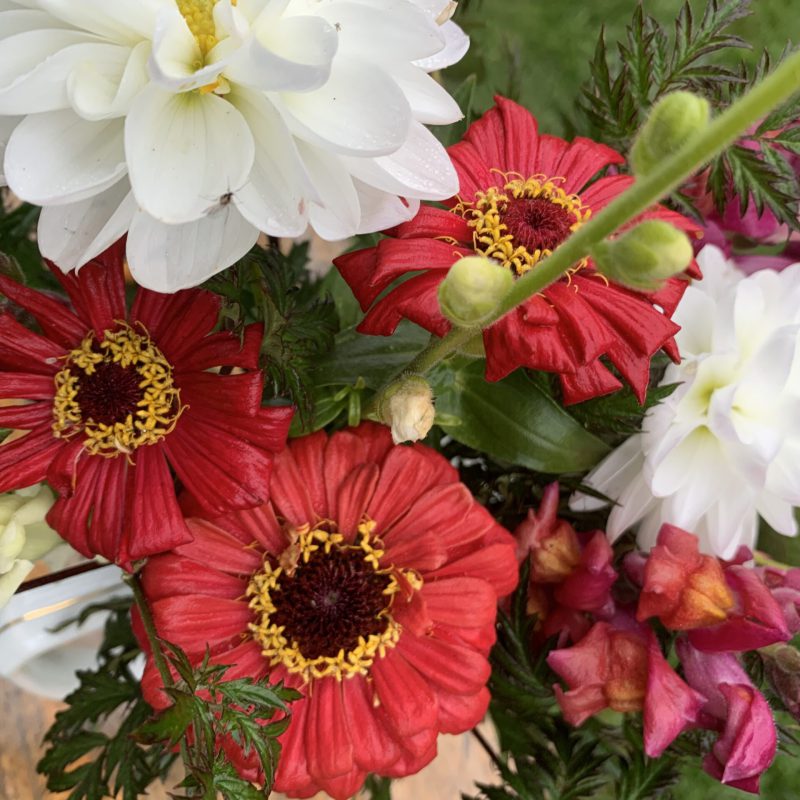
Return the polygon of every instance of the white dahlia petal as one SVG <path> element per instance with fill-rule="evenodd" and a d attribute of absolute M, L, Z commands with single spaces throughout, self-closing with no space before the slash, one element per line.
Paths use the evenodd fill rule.
<path fill-rule="evenodd" d="M 158 9 L 163 5 L 159 0 L 79 0 L 36 0 L 35 5 L 60 20 L 74 27 L 94 33 L 113 42 L 133 46 L 143 40 L 150 38 Z"/>
<path fill-rule="evenodd" d="M 361 214 L 360 226 L 356 233 L 368 233 L 394 227 L 413 218 L 418 212 L 420 205 L 420 200 L 400 198 L 394 193 L 381 191 L 356 179 L 354 183 L 358 198 Z"/>
<path fill-rule="evenodd" d="M 216 82 L 225 65 L 225 61 L 219 60 L 203 65 L 204 57 L 202 49 L 175 5 L 169 5 L 162 8 L 157 17 L 149 63 L 150 74 L 154 83 L 166 90 L 179 93 L 211 86 Z"/>
<path fill-rule="evenodd" d="M 230 103 L 212 93 L 187 92 L 175 95 L 151 84 L 138 94 L 125 123 L 125 148 L 133 190 L 139 205 L 155 218 L 171 225 L 198 220 L 224 196 L 240 188 L 246 181 L 254 160 L 254 143 L 252 133 L 241 113 Z"/>
<path fill-rule="evenodd" d="M 451 161 L 434 136 L 421 124 L 412 122 L 410 135 L 401 148 L 390 155 L 369 159 L 347 158 L 346 164 L 353 175 L 363 182 L 385 192 L 391 192 L 405 197 L 444 200 L 458 193 L 458 178 Z"/>
<path fill-rule="evenodd" d="M 361 216 L 358 196 L 352 178 L 340 158 L 304 142 L 298 142 L 298 149 L 314 188 L 317 200 L 312 200 L 309 207 L 310 220 L 315 230 L 321 238 L 332 241 L 342 240 L 351 237 L 357 232 Z"/>
<path fill-rule="evenodd" d="M 445 42 L 440 27 L 423 11 L 393 0 L 370 0 L 369 4 L 355 0 L 335 0 L 329 4 L 321 6 L 318 12 L 339 32 L 339 48 L 343 55 L 389 64 L 406 63 L 433 56 L 443 49 Z"/>
<path fill-rule="evenodd" d="M 341 154 L 360 156 L 379 156 L 394 152 L 402 146 L 408 136 L 412 119 L 409 103 L 402 91 L 387 72 L 359 60 L 340 57 L 335 61 L 329 80 L 322 88 L 306 93 L 281 93 L 282 104 L 293 119 L 298 135 L 312 143 Z"/>
<path fill-rule="evenodd" d="M 337 51 L 338 41 L 335 29 L 320 17 L 301 16 L 278 20 L 268 19 L 254 25 L 252 34 L 247 41 L 230 59 L 230 63 L 226 70 L 226 75 L 233 82 L 265 91 L 307 92 L 322 87 L 329 79 L 333 58 Z"/>
<path fill-rule="evenodd" d="M 76 64 L 86 60 L 108 47 L 89 35 L 77 31 L 56 29 L 29 31 L 0 41 L 0 114 L 30 114 L 66 108 L 69 104 L 66 85 L 67 77 Z"/>
<path fill-rule="evenodd" d="M 229 265 L 231 256 L 254 239 L 254 227 L 273 235 L 295 236 L 310 224 L 323 238 L 340 239 L 408 220 L 421 199 L 441 200 L 457 192 L 455 173 L 443 147 L 421 125 L 450 123 L 462 116 L 456 102 L 426 73 L 461 55 L 468 40 L 449 19 L 453 5 L 447 0 L 39 0 L 0 0 L 0 148 L 7 138 L 4 175 L 21 199 L 44 205 L 42 232 L 45 250 L 72 268 L 132 220 L 128 247 L 136 274 L 150 285 L 183 287 Z M 129 180 L 138 212 L 123 190 Z M 221 239 L 218 246 L 208 246 L 211 233 Z M 187 259 L 199 258 L 194 270 Z"/>
<path fill-rule="evenodd" d="M 424 124 L 443 125 L 455 122 L 463 118 L 463 114 L 457 103 L 447 92 L 442 85 L 435 80 L 423 70 L 413 65 L 399 65 L 393 69 L 393 77 L 405 94 L 409 102 L 414 118 Z"/>
<path fill-rule="evenodd" d="M 165 224 L 141 211 L 135 214 L 128 233 L 127 248 L 128 263 L 133 277 L 140 285 L 157 292 L 170 293 L 197 285 L 244 256 L 257 241 L 259 231 L 246 220 L 231 202 L 214 209 L 201 219 L 177 225 Z"/>
<path fill-rule="evenodd" d="M 61 204 L 79 201 L 95 195 L 117 182 L 127 172 L 123 144 L 123 119 L 92 122 L 83 120 L 70 109 L 28 116 L 14 128 L 6 148 L 5 161 L 5 177 L 11 189 L 21 197 L 38 205 Z"/>
<path fill-rule="evenodd" d="M 123 178 L 108 189 L 85 200 L 64 205 L 45 206 L 40 214 L 38 226 L 38 242 L 42 255 L 57 264 L 63 271 L 68 272 L 96 257 L 124 235 L 128 229 L 137 209 L 127 178 Z"/>
<path fill-rule="evenodd" d="M 698 533 L 704 549 L 730 559 L 741 544 L 752 548 L 757 534 L 759 514 L 778 531 L 794 536 L 798 530 L 792 509 L 800 500 L 800 480 L 797 465 L 800 454 L 800 425 L 797 421 L 800 399 L 800 303 L 792 302 L 800 297 L 800 269 L 794 267 L 781 273 L 764 270 L 748 277 L 728 266 L 716 248 L 706 248 L 699 256 L 706 279 L 688 288 L 674 318 L 686 326 L 675 336 L 680 349 L 690 356 L 668 370 L 663 382 L 682 384 L 673 394 L 647 414 L 642 433 L 628 441 L 587 476 L 586 482 L 619 503 L 610 513 L 616 529 L 622 516 L 629 525 L 640 522 L 639 545 L 652 546 L 659 523 L 668 522 Z M 637 476 L 625 476 L 640 481 L 646 493 L 632 501 L 630 490 L 611 478 L 610 466 L 629 457 L 632 450 L 639 450 L 644 465 Z"/>
<path fill-rule="evenodd" d="M 67 88 L 70 104 L 77 114 L 87 120 L 95 120 L 126 115 L 135 96 L 148 83 L 147 62 L 149 51 L 149 43 L 141 42 L 132 49 L 111 45 L 96 53 L 92 59 L 77 64 L 68 77 Z"/>
<path fill-rule="evenodd" d="M 9 116 L 6 117 L 0 116 L 0 185 L 5 185 L 4 166 L 4 157 L 7 143 L 13 131 L 22 118 Z"/>
<path fill-rule="evenodd" d="M 308 224 L 308 204 L 306 198 L 312 188 L 296 146 L 279 113 L 263 94 L 239 87 L 228 98 L 240 112 L 252 131 L 255 141 L 255 158 L 247 181 L 235 194 L 235 202 L 243 216 L 259 229 L 272 236 L 295 237 L 303 233 Z"/>

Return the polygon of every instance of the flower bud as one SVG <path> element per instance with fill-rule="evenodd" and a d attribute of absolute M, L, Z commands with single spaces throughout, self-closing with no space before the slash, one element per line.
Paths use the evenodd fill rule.
<path fill-rule="evenodd" d="M 461 259 L 453 264 L 444 280 L 440 285 L 438 294 L 441 311 L 446 318 L 459 327 L 476 327 L 487 321 L 512 286 L 514 279 L 511 271 L 503 267 L 496 262 L 481 256 L 469 256 Z"/>
<path fill-rule="evenodd" d="M 424 378 L 412 376 L 401 379 L 389 387 L 384 394 L 380 407 L 380 417 L 384 423 L 391 426 L 392 437 L 395 444 L 408 441 L 416 441 L 424 438 L 432 427 L 435 415 L 432 389 Z"/>
<path fill-rule="evenodd" d="M 796 719 L 800 720 L 800 651 L 791 645 L 781 643 L 762 648 L 759 652 L 763 660 L 767 678 L 774 691 L 781 699 L 785 707 Z"/>
<path fill-rule="evenodd" d="M 653 171 L 665 159 L 677 151 L 691 138 L 708 125 L 710 117 L 710 107 L 708 101 L 689 92 L 679 91 L 667 95 L 655 104 L 638 134 L 631 151 L 629 160 L 636 176 L 644 176 Z"/>
<path fill-rule="evenodd" d="M 687 235 L 670 224 L 660 220 L 647 220 L 616 238 L 602 242 L 595 246 L 591 255 L 599 272 L 614 282 L 641 291 L 656 291 L 665 280 L 688 269 L 693 257 L 693 248 Z"/>
<path fill-rule="evenodd" d="M 43 521 L 55 499 L 53 492 L 43 484 L 0 495 L 0 609 L 5 605 L 33 567 L 33 562 L 41 558 L 64 541 Z"/>

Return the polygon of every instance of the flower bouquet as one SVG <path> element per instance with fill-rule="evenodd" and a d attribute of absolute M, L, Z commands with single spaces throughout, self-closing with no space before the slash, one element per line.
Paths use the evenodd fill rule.
<path fill-rule="evenodd" d="M 800 137 L 800 53 L 746 55 L 747 1 L 717 0 L 681 6 L 671 28 L 638 5 L 628 26 L 591 27 L 596 46 L 586 81 L 562 116 L 525 99 L 548 94 L 550 75 L 496 65 L 497 27 L 483 0 L 258 0 L 0 0 L 0 177 L 6 186 L 0 227 L 0 618 L 4 673 L 19 675 L 40 637 L 52 648 L 94 626 L 97 650 L 58 691 L 68 695 L 47 736 L 38 770 L 68 800 L 134 799 L 165 779 L 172 797 L 245 800 L 269 796 L 389 799 L 398 781 L 429 766 L 446 734 L 472 737 L 494 769 L 463 797 L 503 800 L 725 796 L 727 791 L 793 797 L 800 787 L 800 561 L 796 507 L 800 506 L 800 265 L 797 256 Z M 57 609 L 57 626 L 20 627 Z M 24 685 L 46 691 L 30 668 Z"/>

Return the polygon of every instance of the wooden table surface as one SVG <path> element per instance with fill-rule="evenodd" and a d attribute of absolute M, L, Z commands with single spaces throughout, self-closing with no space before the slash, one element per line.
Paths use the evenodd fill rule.
<path fill-rule="evenodd" d="M 42 753 L 41 740 L 61 704 L 26 692 L 5 680 L 0 680 L 0 800 L 65 800 L 68 794 L 54 794 L 46 792 L 44 779 L 36 773 L 35 766 Z M 475 780 L 492 783 L 496 779 L 489 760 L 474 738 L 467 734 L 462 736 L 441 736 L 439 745 L 440 753 L 436 760 L 418 775 L 395 782 L 392 791 L 392 800 L 458 800 L 462 791 L 472 793 Z M 146 796 L 151 800 L 168 800 L 164 787 L 153 785 Z M 280 795 L 274 794 L 272 800 L 279 800 Z"/>

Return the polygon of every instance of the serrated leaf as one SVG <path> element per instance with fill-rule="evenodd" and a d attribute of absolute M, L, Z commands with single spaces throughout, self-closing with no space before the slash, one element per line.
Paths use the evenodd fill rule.
<path fill-rule="evenodd" d="M 609 452 L 608 446 L 586 430 L 566 411 L 520 370 L 500 382 L 488 383 L 483 376 L 484 362 L 476 361 L 456 368 L 443 367 L 430 376 L 436 402 L 436 411 L 442 428 L 456 440 L 497 459 L 538 471 L 555 474 L 581 472 L 590 468 Z"/>

